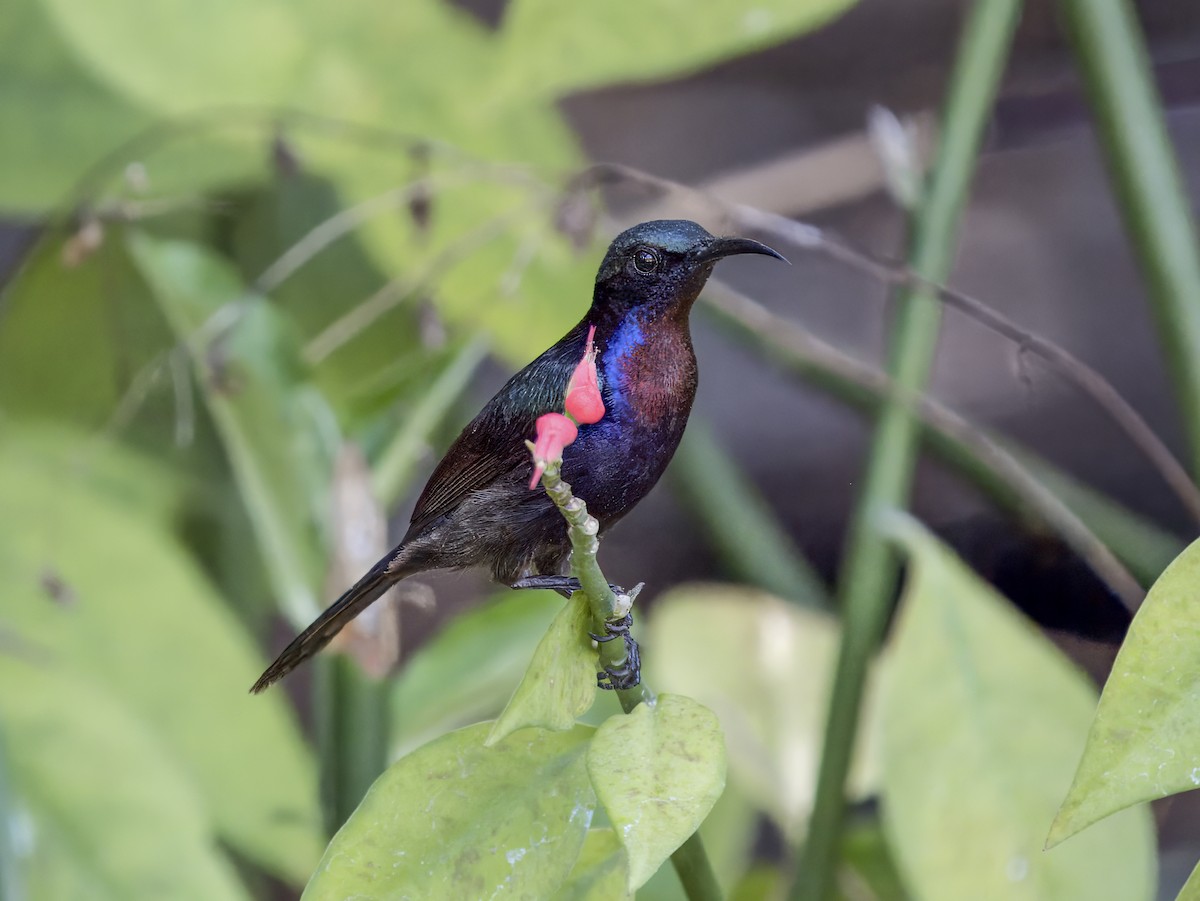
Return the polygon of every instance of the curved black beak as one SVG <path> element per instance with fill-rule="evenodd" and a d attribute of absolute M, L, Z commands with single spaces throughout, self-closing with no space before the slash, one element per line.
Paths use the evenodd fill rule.
<path fill-rule="evenodd" d="M 789 262 L 785 257 L 771 247 L 751 239 L 739 237 L 718 237 L 710 241 L 698 250 L 697 256 L 700 261 L 714 261 L 731 255 L 746 254 L 757 254 L 770 256 L 785 262 Z"/>

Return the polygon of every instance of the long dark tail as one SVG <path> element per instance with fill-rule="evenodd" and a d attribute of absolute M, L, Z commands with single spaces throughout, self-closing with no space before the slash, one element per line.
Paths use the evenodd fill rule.
<path fill-rule="evenodd" d="M 356 583 L 324 611 L 318 618 L 296 637 L 264 672 L 251 688 L 251 693 L 259 693 L 282 678 L 304 661 L 325 647 L 337 633 L 367 607 L 379 598 L 393 585 L 412 573 L 412 569 L 399 565 L 402 547 L 381 560 Z"/>

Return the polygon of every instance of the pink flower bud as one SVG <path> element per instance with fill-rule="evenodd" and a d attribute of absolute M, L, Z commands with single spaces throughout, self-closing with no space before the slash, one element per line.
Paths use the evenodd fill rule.
<path fill-rule="evenodd" d="M 565 402 L 565 411 L 579 424 L 590 424 L 598 422 L 606 413 L 599 387 L 597 370 L 595 359 L 597 353 L 594 343 L 595 325 L 589 329 L 584 356 L 576 368 L 568 384 Z"/>
<path fill-rule="evenodd" d="M 563 449 L 574 441 L 578 433 L 577 425 L 561 413 L 547 413 L 536 419 L 536 439 L 533 452 L 534 469 L 529 488 L 535 489 L 548 463 L 561 460 Z"/>

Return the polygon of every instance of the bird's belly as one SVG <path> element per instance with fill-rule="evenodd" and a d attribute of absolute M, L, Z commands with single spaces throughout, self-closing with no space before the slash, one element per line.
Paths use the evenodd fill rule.
<path fill-rule="evenodd" d="M 664 472 L 681 439 L 687 416 L 685 409 L 680 416 L 663 417 L 653 423 L 607 418 L 599 423 L 581 429 L 579 438 L 564 451 L 563 476 L 572 486 L 574 494 L 587 502 L 589 511 L 604 526 L 610 525 L 630 510 L 649 493 Z"/>

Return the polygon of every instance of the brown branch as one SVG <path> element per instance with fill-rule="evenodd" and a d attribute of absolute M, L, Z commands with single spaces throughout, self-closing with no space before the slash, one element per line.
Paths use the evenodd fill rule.
<path fill-rule="evenodd" d="M 1131 611 L 1138 609 L 1145 593 L 1131 573 L 1081 519 L 1007 451 L 976 426 L 946 406 L 926 397 L 907 398 L 924 427 L 954 445 L 962 446 L 996 475 L 1027 507 L 1045 521 L 1105 581 Z M 760 342 L 808 368 L 819 369 L 857 390 L 858 401 L 877 402 L 894 392 L 892 381 L 885 373 L 847 355 L 738 292 L 717 281 L 711 281 L 703 297 L 707 304 L 746 330 L 753 333 Z"/>
<path fill-rule="evenodd" d="M 578 190 L 615 183 L 631 183 L 661 194 L 681 193 L 705 203 L 715 215 L 730 223 L 731 228 L 747 229 L 771 235 L 801 248 L 821 254 L 889 284 L 898 284 L 932 292 L 937 298 L 997 334 L 1015 343 L 1020 351 L 1034 354 L 1092 399 L 1147 458 L 1192 518 L 1200 524 L 1200 488 L 1146 421 L 1103 375 L 1055 342 L 1028 331 L 977 298 L 929 280 L 905 266 L 883 262 L 827 235 L 821 228 L 741 204 L 730 203 L 675 182 L 617 164 L 598 164 L 577 175 L 568 188 Z"/>

